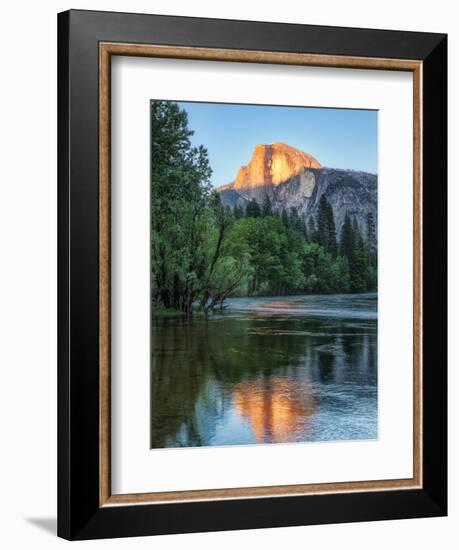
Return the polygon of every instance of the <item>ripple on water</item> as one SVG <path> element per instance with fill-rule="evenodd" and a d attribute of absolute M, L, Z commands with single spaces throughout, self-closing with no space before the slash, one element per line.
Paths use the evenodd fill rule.
<path fill-rule="evenodd" d="M 377 359 L 377 295 L 268 297 L 228 299 L 227 309 L 206 319 L 198 316 L 190 320 L 179 319 L 155 323 L 152 334 L 152 402 L 151 415 L 152 447 L 182 447 L 271 443 L 367 440 L 378 438 Z"/>

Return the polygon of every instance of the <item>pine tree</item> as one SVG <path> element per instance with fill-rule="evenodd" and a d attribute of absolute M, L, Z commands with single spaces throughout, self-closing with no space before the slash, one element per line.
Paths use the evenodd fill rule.
<path fill-rule="evenodd" d="M 281 218 L 282 222 L 286 227 L 289 226 L 289 217 L 287 212 L 285 208 L 283 208 L 282 211 Z"/>
<path fill-rule="evenodd" d="M 299 215 L 296 207 L 292 207 L 290 210 L 290 226 L 296 231 L 301 234 L 303 234 L 303 230 L 302 219 Z"/>
<path fill-rule="evenodd" d="M 324 194 L 322 195 L 319 202 L 317 224 L 317 236 L 319 244 L 321 244 L 325 250 L 335 257 L 337 252 L 336 235 L 336 231 L 333 212 L 331 205 L 328 202 Z"/>
<path fill-rule="evenodd" d="M 354 234 L 355 244 L 356 248 L 360 248 L 359 249 L 364 247 L 364 243 L 359 223 L 358 223 L 356 218 L 354 217 L 352 221 L 352 226 Z"/>
<path fill-rule="evenodd" d="M 242 207 L 237 204 L 234 207 L 233 211 L 233 215 L 235 219 L 239 219 L 243 217 L 244 215 L 244 211 Z"/>
<path fill-rule="evenodd" d="M 362 248 L 358 248 L 355 252 L 351 261 L 349 262 L 350 266 L 350 284 L 352 292 L 362 292 L 367 290 L 367 275 L 366 256 L 365 252 Z"/>
<path fill-rule="evenodd" d="M 375 269 L 377 262 L 377 255 L 376 232 L 375 221 L 372 213 L 368 213 L 367 218 L 367 240 L 368 260 L 369 266 L 374 267 Z"/>
<path fill-rule="evenodd" d="M 261 216 L 261 210 L 259 204 L 254 200 L 256 199 L 252 199 L 247 205 L 245 214 L 247 218 L 248 217 L 257 218 Z"/>
<path fill-rule="evenodd" d="M 301 217 L 301 222 L 300 220 L 301 228 L 301 232 L 306 242 L 309 242 L 309 236 L 306 224 L 304 217 Z"/>
<path fill-rule="evenodd" d="M 327 201 L 327 249 L 334 258 L 337 254 L 337 246 L 336 233 L 336 229 L 333 211 L 331 206 Z"/>
<path fill-rule="evenodd" d="M 327 226 L 327 201 L 325 195 L 322 195 L 319 202 L 317 218 L 317 237 L 318 243 L 322 245 L 325 249 L 327 238 L 326 234 Z"/>
<path fill-rule="evenodd" d="M 351 221 L 350 216 L 346 213 L 341 235 L 340 251 L 341 255 L 346 257 L 349 263 L 350 289 L 353 292 L 362 292 L 368 289 L 367 253 L 357 220 L 355 218 Z"/>
<path fill-rule="evenodd" d="M 317 242 L 317 234 L 315 221 L 313 216 L 312 215 L 309 219 L 307 229 L 308 237 L 310 242 Z"/>
<path fill-rule="evenodd" d="M 354 254 L 356 245 L 355 240 L 354 232 L 351 220 L 348 214 L 346 213 L 344 220 L 343 226 L 341 231 L 340 250 L 340 254 L 346 257 L 350 264 Z"/>
<path fill-rule="evenodd" d="M 272 209 L 272 205 L 271 200 L 268 194 L 265 194 L 263 201 L 262 208 L 262 215 L 265 216 L 270 216 L 273 214 Z"/>

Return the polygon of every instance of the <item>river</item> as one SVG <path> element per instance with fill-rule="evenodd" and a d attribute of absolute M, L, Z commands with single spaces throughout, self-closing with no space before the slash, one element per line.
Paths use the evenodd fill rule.
<path fill-rule="evenodd" d="M 152 327 L 151 398 L 151 448 L 159 448 L 376 439 L 378 435 L 377 408 L 377 294 L 236 298 L 227 300 L 224 312 L 206 317 L 154 319 Z"/>

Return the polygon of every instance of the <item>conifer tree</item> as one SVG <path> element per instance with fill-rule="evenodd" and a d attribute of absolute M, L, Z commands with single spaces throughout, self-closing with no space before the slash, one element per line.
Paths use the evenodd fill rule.
<path fill-rule="evenodd" d="M 302 220 L 299 215 L 296 207 L 292 207 L 290 210 L 290 226 L 299 233 L 303 235 L 303 229 Z"/>
<path fill-rule="evenodd" d="M 245 214 L 247 218 L 248 217 L 257 218 L 261 216 L 261 210 L 259 204 L 254 200 L 256 199 L 252 199 L 247 205 Z"/>
<path fill-rule="evenodd" d="M 376 241 L 376 230 L 374 217 L 372 213 L 368 213 L 367 218 L 367 239 L 368 261 L 370 267 L 376 267 L 377 246 Z"/>
<path fill-rule="evenodd" d="M 347 257 L 349 263 L 350 285 L 351 292 L 364 292 L 367 288 L 367 281 L 368 277 L 367 268 L 367 255 L 364 242 L 360 230 L 359 225 L 355 217 L 351 220 L 347 212 L 342 230 L 340 251 L 342 255 Z"/>
<path fill-rule="evenodd" d="M 289 226 L 289 217 L 287 212 L 285 208 L 283 208 L 282 211 L 281 218 L 282 222 L 286 227 Z"/>
<path fill-rule="evenodd" d="M 233 211 L 233 215 L 235 219 L 239 219 L 243 217 L 244 215 L 244 211 L 242 207 L 237 204 L 234 207 Z"/>
<path fill-rule="evenodd" d="M 331 205 L 327 202 L 327 220 L 328 224 L 327 231 L 327 244 L 328 250 L 334 258 L 337 254 L 337 248 L 336 229 L 333 211 Z"/>
<path fill-rule="evenodd" d="M 337 252 L 336 235 L 336 231 L 333 212 L 331 206 L 324 195 L 322 195 L 319 203 L 317 223 L 317 236 L 319 244 L 321 244 L 325 250 L 335 257 Z"/>
<path fill-rule="evenodd" d="M 340 250 L 340 255 L 347 257 L 348 261 L 351 262 L 355 251 L 355 239 L 354 232 L 351 220 L 347 212 L 346 213 L 341 233 Z"/>
<path fill-rule="evenodd" d="M 350 266 L 350 287 L 353 292 L 364 292 L 367 288 L 367 275 L 366 256 L 365 252 L 363 248 L 358 248 L 355 252 L 351 261 L 349 262 Z"/>
<path fill-rule="evenodd" d="M 263 201 L 262 208 L 262 215 L 265 216 L 271 216 L 273 212 L 272 211 L 272 205 L 271 200 L 268 194 L 265 194 Z"/>
<path fill-rule="evenodd" d="M 359 224 L 355 216 L 352 221 L 352 226 L 354 234 L 355 244 L 356 248 L 363 248 L 364 246 L 363 237 L 360 228 Z"/>
<path fill-rule="evenodd" d="M 315 221 L 313 216 L 311 216 L 308 222 L 307 231 L 310 243 L 311 242 L 317 242 L 317 234 Z"/>
<path fill-rule="evenodd" d="M 306 242 L 309 242 L 310 239 L 309 238 L 308 232 L 306 224 L 304 217 L 301 217 L 300 226 L 302 235 L 303 235 Z"/>

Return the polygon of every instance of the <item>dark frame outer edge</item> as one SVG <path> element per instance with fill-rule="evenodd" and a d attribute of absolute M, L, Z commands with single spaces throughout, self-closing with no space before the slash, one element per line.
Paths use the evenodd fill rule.
<path fill-rule="evenodd" d="M 423 195 L 423 304 L 424 311 L 423 322 L 423 405 L 424 411 L 423 434 L 423 460 L 424 464 L 423 487 L 445 516 L 447 512 L 447 251 L 447 37 L 445 36 L 423 63 Z"/>
<path fill-rule="evenodd" d="M 65 12 L 58 15 L 58 129 L 57 152 L 58 164 L 57 168 L 58 182 L 57 194 L 58 198 L 58 240 L 57 244 L 58 254 L 58 324 L 57 328 L 58 356 L 57 400 L 58 406 L 58 454 L 57 458 L 58 468 L 58 492 L 57 496 L 58 514 L 58 535 L 67 539 L 71 536 L 70 525 L 70 435 L 69 424 L 70 420 L 69 407 L 69 326 L 70 322 L 69 299 L 69 192 L 69 124 L 69 49 L 70 45 L 69 34 L 69 14 Z"/>

